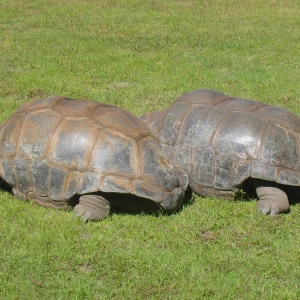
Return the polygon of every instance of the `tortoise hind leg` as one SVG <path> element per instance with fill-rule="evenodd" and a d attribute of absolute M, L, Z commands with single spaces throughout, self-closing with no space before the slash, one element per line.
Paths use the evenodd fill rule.
<path fill-rule="evenodd" d="M 265 183 L 261 183 L 260 181 L 255 181 L 254 184 L 258 198 L 259 198 L 257 206 L 257 210 L 264 215 L 269 214 L 272 216 L 278 215 L 280 213 L 289 211 L 289 201 L 286 193 L 278 187 L 273 186 L 269 186 L 269 185 Z"/>
<path fill-rule="evenodd" d="M 110 203 L 101 196 L 93 194 L 89 195 L 82 195 L 79 199 L 79 204 L 76 205 L 74 209 L 74 213 L 75 217 L 81 217 L 83 222 L 101 220 L 105 218 L 109 215 L 110 211 Z"/>

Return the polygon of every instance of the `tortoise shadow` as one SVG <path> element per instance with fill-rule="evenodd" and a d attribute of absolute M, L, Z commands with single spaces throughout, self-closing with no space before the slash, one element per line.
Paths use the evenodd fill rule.
<path fill-rule="evenodd" d="M 183 203 L 179 209 L 173 212 L 167 213 L 162 210 L 156 203 L 148 199 L 143 198 L 135 196 L 129 194 L 109 193 L 104 193 L 100 192 L 98 193 L 106 199 L 111 203 L 111 212 L 115 214 L 120 214 L 139 215 L 143 214 L 150 215 L 158 217 L 162 215 L 170 215 L 174 213 L 180 213 L 184 208 L 194 204 L 196 200 L 195 195 L 199 194 L 193 192 L 189 187 L 187 191 L 186 191 Z M 272 183 L 283 190 L 287 194 L 289 201 L 290 205 L 300 204 L 300 188 L 295 186 L 288 186 L 276 184 Z M 250 201 L 257 200 L 257 196 L 255 192 L 254 193 L 253 188 L 250 183 L 249 185 L 244 185 L 242 192 L 240 190 L 236 195 L 234 201 Z M 8 193 L 13 196 L 12 188 L 8 185 L 0 178 L 0 190 Z M 79 195 L 75 195 L 70 199 L 69 204 L 74 208 L 79 202 Z M 204 198 L 208 196 L 199 195 L 199 196 Z"/>
<path fill-rule="evenodd" d="M 12 188 L 7 184 L 5 182 L 1 177 L 0 180 L 0 191 L 6 192 L 12 195 L 13 195 Z"/>
<path fill-rule="evenodd" d="M 193 195 L 191 191 L 187 191 L 185 195 L 183 202 L 180 208 L 173 212 L 166 212 L 161 209 L 156 203 L 151 200 L 139 197 L 126 194 L 108 193 L 100 193 L 103 197 L 111 203 L 111 212 L 115 214 L 141 215 L 149 215 L 158 217 L 162 215 L 170 215 L 174 213 L 179 213 L 183 210 L 186 205 L 190 205 L 193 200 Z"/>
<path fill-rule="evenodd" d="M 155 216 L 165 215 L 169 215 L 173 213 L 179 213 L 183 210 L 184 206 L 191 205 L 193 202 L 193 195 L 190 189 L 185 194 L 184 198 L 183 203 L 180 208 L 176 211 L 169 213 L 164 212 L 156 203 L 148 199 L 135 196 L 129 194 L 111 193 L 106 193 L 100 192 L 96 193 L 103 197 L 110 202 L 111 206 L 111 212 L 115 214 L 121 214 L 138 215 L 143 214 Z M 6 192 L 13 196 L 14 196 L 12 189 L 5 181 L 0 179 L 0 191 Z M 73 209 L 79 202 L 80 195 L 74 195 L 68 202 Z"/>

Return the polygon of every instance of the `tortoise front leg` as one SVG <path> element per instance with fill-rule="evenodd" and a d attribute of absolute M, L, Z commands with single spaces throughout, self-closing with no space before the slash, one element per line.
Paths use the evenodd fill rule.
<path fill-rule="evenodd" d="M 281 188 L 269 186 L 265 183 L 261 183 L 257 180 L 254 184 L 255 186 L 257 195 L 259 199 L 258 201 L 257 208 L 258 212 L 262 213 L 264 215 L 269 214 L 272 216 L 278 215 L 280 213 L 289 211 L 289 201 L 287 196 L 285 192 L 280 189 Z"/>
<path fill-rule="evenodd" d="M 74 213 L 75 217 L 81 217 L 83 222 L 101 220 L 105 218 L 109 215 L 110 211 L 110 203 L 101 196 L 93 194 L 89 195 L 82 195 L 79 199 L 79 204 L 76 205 L 74 209 Z"/>

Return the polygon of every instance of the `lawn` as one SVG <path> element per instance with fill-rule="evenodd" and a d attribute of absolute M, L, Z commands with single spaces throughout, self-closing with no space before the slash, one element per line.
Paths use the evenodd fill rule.
<path fill-rule="evenodd" d="M 50 0 L 14 1 L 0 0 L 0 122 L 4 121 L 22 104 L 38 98 L 55 95 L 94 100 L 117 105 L 136 115 L 168 107 L 181 93 L 200 88 L 210 88 L 235 96 L 253 99 L 287 108 L 300 116 L 300 2 L 296 0 L 214 0 L 210 1 L 124 0 Z M 178 213 L 169 216 L 140 214 L 113 214 L 103 221 L 85 224 L 73 219 L 72 213 L 44 208 L 31 203 L 18 200 L 6 192 L 0 192 L 0 299 L 227 299 L 300 299 L 300 204 L 291 205 L 291 213 L 271 218 L 257 214 L 255 200 L 231 202 L 210 197 L 204 198 L 194 195 L 191 202 Z"/>

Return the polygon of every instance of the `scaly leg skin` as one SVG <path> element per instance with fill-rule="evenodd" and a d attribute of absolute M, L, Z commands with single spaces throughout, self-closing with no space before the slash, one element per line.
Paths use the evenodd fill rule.
<path fill-rule="evenodd" d="M 93 195 L 85 195 L 81 196 L 79 200 L 79 204 L 76 205 L 74 209 L 74 216 L 77 217 L 81 217 L 82 220 L 84 224 L 85 223 L 89 221 L 95 221 L 102 220 L 108 216 L 110 212 L 110 203 L 101 196 L 92 194 Z"/>
<path fill-rule="evenodd" d="M 264 215 L 269 214 L 272 216 L 278 215 L 279 213 L 288 212 L 289 210 L 289 201 L 287 196 L 286 193 L 277 187 L 267 186 L 256 184 L 255 183 L 256 192 L 259 199 L 258 201 L 257 208 L 258 212 L 262 213 Z"/>

